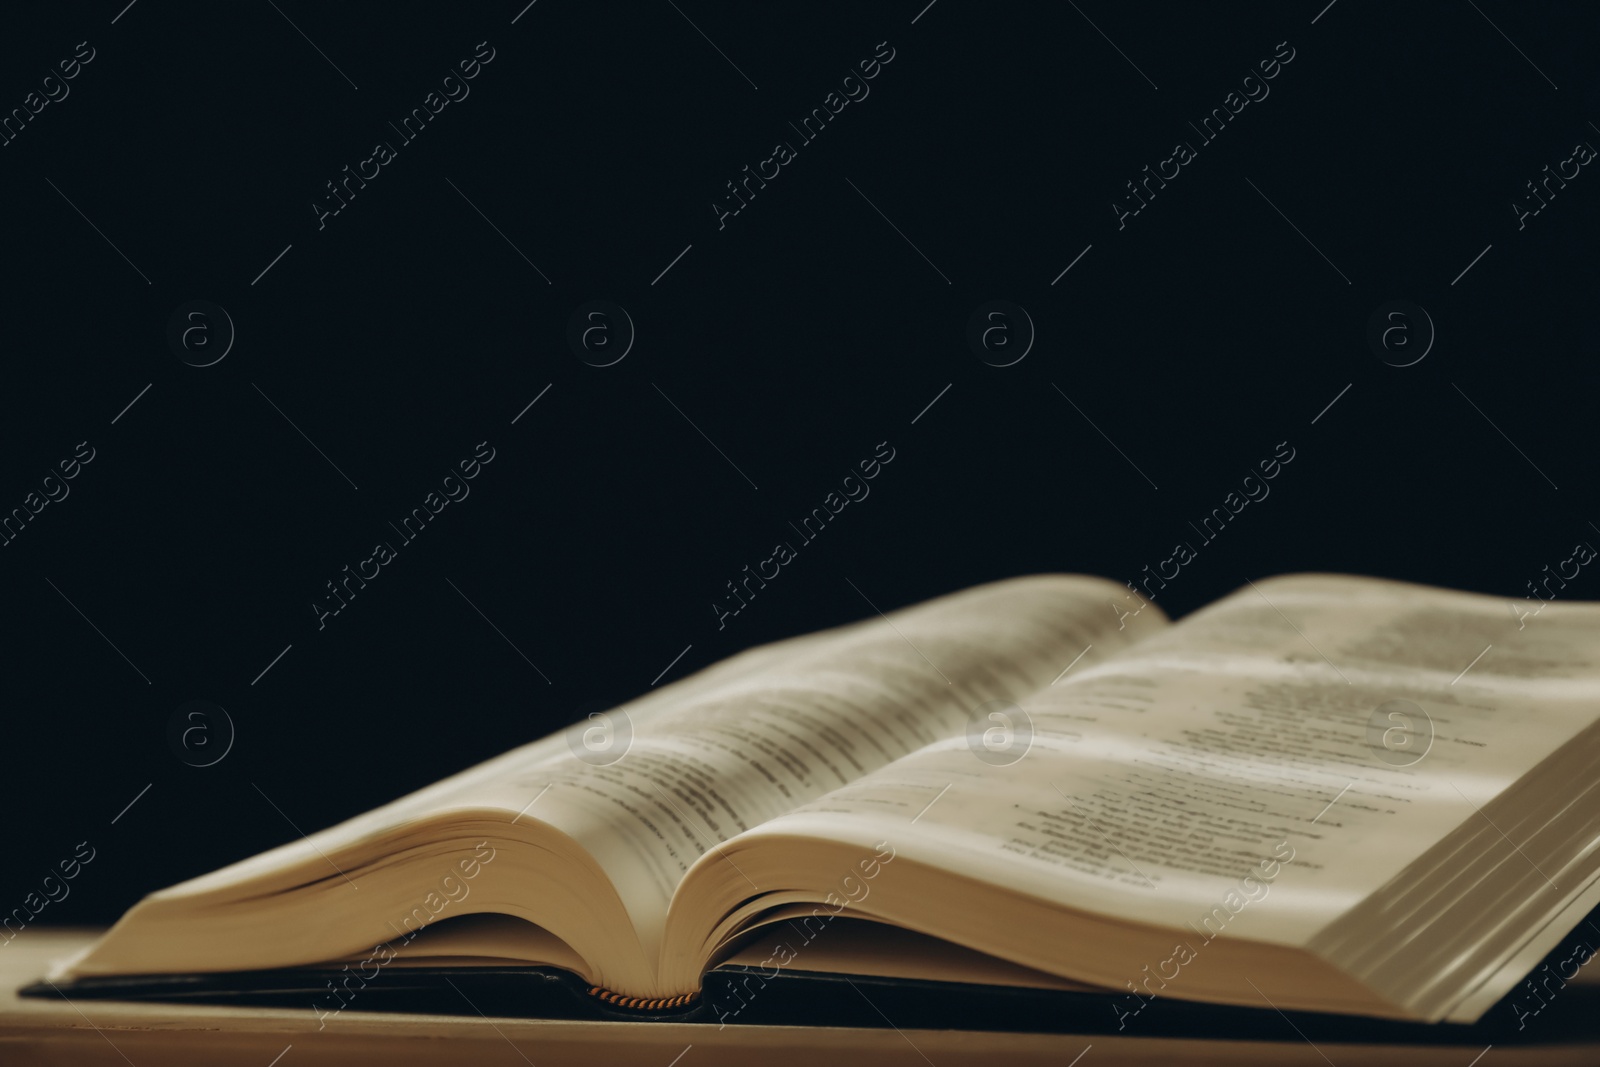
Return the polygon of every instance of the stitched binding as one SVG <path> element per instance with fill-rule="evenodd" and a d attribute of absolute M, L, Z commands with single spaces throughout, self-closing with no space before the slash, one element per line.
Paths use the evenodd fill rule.
<path fill-rule="evenodd" d="M 627 996 L 592 985 L 588 990 L 589 995 L 593 996 L 612 1006 L 641 1011 L 658 1012 L 687 1006 L 699 997 L 697 993 L 684 994 L 667 998 L 644 998 Z"/>

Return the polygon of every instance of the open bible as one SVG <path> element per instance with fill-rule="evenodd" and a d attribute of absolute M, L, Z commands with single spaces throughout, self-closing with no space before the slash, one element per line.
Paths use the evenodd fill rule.
<path fill-rule="evenodd" d="M 145 898 L 87 951 L 59 967 L 54 982 L 315 967 L 342 972 L 317 1010 L 332 1012 L 391 966 L 540 967 L 577 976 L 587 993 L 616 1007 L 660 1014 L 694 1007 L 708 975 L 821 973 L 1101 995 L 1124 1023 L 1153 998 L 1429 1022 L 1472 1022 L 1516 988 L 1600 900 L 1600 605 L 1554 604 L 1534 619 L 1498 598 L 1367 578 L 1301 574 L 1256 582 L 1174 624 L 1122 583 L 1054 574 L 989 584 L 850 625 L 757 648 L 358 817 Z"/>

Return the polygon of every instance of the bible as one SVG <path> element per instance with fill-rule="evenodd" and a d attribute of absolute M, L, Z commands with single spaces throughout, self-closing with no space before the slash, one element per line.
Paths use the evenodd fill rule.
<path fill-rule="evenodd" d="M 1559 954 L 1573 975 L 1594 951 L 1581 924 L 1600 899 L 1600 604 L 1551 604 L 1536 617 L 1501 598 L 1370 578 L 1309 573 L 1257 581 L 1175 623 L 1129 585 L 1094 577 L 1049 574 L 995 582 L 830 630 L 755 648 L 355 818 L 144 898 L 87 950 L 57 965 L 49 986 L 75 996 L 243 987 L 271 978 L 325 1018 L 423 972 L 453 976 L 463 997 L 494 973 L 541 975 L 618 1014 L 743 1022 L 766 986 L 831 974 L 867 996 L 902 981 L 975 993 L 1008 991 L 1028 1004 L 1089 1003 L 1123 1030 L 1155 1000 L 1413 1024 L 1474 1023 L 1496 1004 L 1525 1022 L 1535 1000 L 1516 998 L 1532 970 Z"/>

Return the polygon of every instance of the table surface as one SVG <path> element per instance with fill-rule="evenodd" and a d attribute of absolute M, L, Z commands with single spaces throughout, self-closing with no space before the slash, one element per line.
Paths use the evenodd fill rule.
<path fill-rule="evenodd" d="M 557 1021 L 344 1011 L 319 1030 L 316 1015 L 308 1010 L 143 1004 L 17 997 L 15 990 L 44 976 L 50 961 L 77 950 L 99 931 L 31 928 L 0 949 L 0 1062 L 6 1065 L 62 1064 L 77 1067 L 168 1067 L 234 1065 L 285 1067 L 380 1062 L 398 1067 L 470 1063 L 482 1067 L 505 1067 L 613 1064 L 623 1067 L 694 1067 L 750 1063 L 828 1067 L 849 1063 L 992 1067 L 998 1061 L 1068 1067 L 1082 1054 L 1081 1067 L 1115 1064 L 1303 1064 L 1317 1067 L 1389 1064 L 1467 1066 L 1484 1049 L 1455 1046 L 1401 1048 L 1344 1044 L 1319 1050 L 1306 1042 L 1206 1041 L 1096 1035 L 1082 1036 L 919 1030 L 733 1026 L 694 1024 Z M 1487 1051 L 1478 1067 L 1506 1064 L 1594 1064 L 1600 1061 L 1599 1042 Z"/>

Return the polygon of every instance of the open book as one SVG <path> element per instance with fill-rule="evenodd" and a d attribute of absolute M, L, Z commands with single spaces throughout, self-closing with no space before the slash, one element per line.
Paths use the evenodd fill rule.
<path fill-rule="evenodd" d="M 147 897 L 55 978 L 282 969 L 331 962 L 367 976 L 390 964 L 536 965 L 570 971 L 608 1003 L 659 1011 L 693 1003 L 709 970 L 735 960 L 762 967 L 1122 994 L 1126 1013 L 1154 997 L 1425 1021 L 1472 1021 L 1507 994 L 1600 900 L 1600 605 L 1553 605 L 1534 619 L 1496 598 L 1365 578 L 1302 574 L 1257 582 L 1175 624 L 1120 583 L 1083 576 L 1035 576 L 985 585 L 867 621 L 754 649 L 342 824 Z"/>

